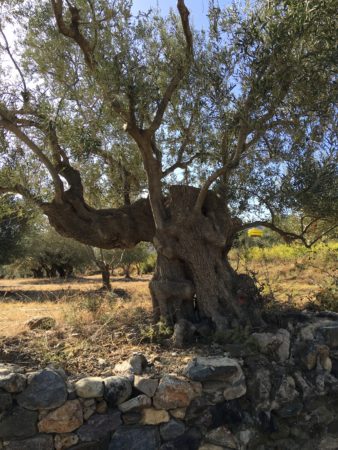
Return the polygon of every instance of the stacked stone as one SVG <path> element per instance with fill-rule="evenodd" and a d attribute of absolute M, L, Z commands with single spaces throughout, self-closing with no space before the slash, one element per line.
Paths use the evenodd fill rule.
<path fill-rule="evenodd" d="M 267 332 L 252 334 L 246 343 L 229 345 L 226 354 L 209 357 L 198 357 L 190 361 L 181 375 L 169 374 L 156 378 L 144 373 L 147 366 L 147 359 L 141 354 L 134 355 L 127 361 L 114 367 L 114 377 L 87 377 L 70 383 L 63 371 L 49 368 L 33 373 L 27 373 L 19 367 L 11 365 L 0 365 L 0 450 L 60 450 L 68 448 L 82 450 L 220 450 L 224 449 L 253 450 L 290 450 L 305 449 L 331 450 L 338 448 L 338 375 L 335 360 L 338 349 L 338 322 L 326 319 L 297 324 L 289 323 L 289 327 Z"/>

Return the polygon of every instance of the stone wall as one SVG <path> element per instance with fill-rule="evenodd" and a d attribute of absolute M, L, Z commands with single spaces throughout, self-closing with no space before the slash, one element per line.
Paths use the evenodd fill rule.
<path fill-rule="evenodd" d="M 233 344 L 226 346 L 227 353 L 210 356 L 199 356 L 188 361 L 183 373 L 157 376 L 151 373 L 144 355 L 134 354 L 129 361 L 116 365 L 114 377 L 89 377 L 71 381 L 62 370 L 50 368 L 32 373 L 13 365 L 0 364 L 0 449 L 13 450 L 85 449 L 90 450 L 175 450 L 213 450 L 230 449 L 285 450 L 302 449 L 321 450 L 338 449 L 338 337 L 338 319 L 333 315 L 323 317 L 307 314 L 279 318 L 279 329 L 252 334 L 244 344 Z"/>

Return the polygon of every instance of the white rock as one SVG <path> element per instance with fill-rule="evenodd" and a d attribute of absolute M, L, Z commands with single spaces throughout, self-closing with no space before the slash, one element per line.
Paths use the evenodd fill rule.
<path fill-rule="evenodd" d="M 78 396 L 84 398 L 95 398 L 102 397 L 104 392 L 104 388 L 103 379 L 99 377 L 88 377 L 80 380 L 75 383 L 75 389 Z"/>
<path fill-rule="evenodd" d="M 158 386 L 159 381 L 160 380 L 151 378 L 135 375 L 134 382 L 134 386 L 137 390 L 150 397 L 153 397 L 155 393 Z"/>

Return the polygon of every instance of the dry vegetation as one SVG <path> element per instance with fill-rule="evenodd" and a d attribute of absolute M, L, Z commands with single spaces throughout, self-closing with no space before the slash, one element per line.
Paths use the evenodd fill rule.
<path fill-rule="evenodd" d="M 62 366 L 72 373 L 111 374 L 113 365 L 130 356 L 133 351 L 143 351 L 156 368 L 178 370 L 189 353 L 203 352 L 203 347 L 182 352 L 172 349 L 168 337 L 171 331 L 163 325 L 153 326 L 151 318 L 151 302 L 148 286 L 149 276 L 130 281 L 120 278 L 113 278 L 114 294 L 100 291 L 100 276 L 85 277 L 66 281 L 39 279 L 0 280 L 0 361 L 11 361 L 35 367 L 43 366 L 51 363 Z M 305 255 L 293 259 L 272 257 L 260 249 L 257 256 L 232 253 L 232 264 L 243 271 L 254 273 L 265 294 L 274 296 L 277 301 L 293 306 L 302 307 L 333 283 L 335 275 L 335 260 L 330 253 L 330 258 Z M 25 324 L 31 317 L 49 316 L 54 318 L 57 323 L 56 328 L 49 330 L 29 330 Z M 217 349 L 217 344 L 208 344 L 208 352 Z"/>

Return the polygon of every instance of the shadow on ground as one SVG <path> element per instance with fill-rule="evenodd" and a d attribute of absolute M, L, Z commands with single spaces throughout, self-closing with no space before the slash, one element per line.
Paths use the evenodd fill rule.
<path fill-rule="evenodd" d="M 20 279 L 20 285 L 26 285 L 24 284 L 33 285 L 31 284 L 38 285 L 46 285 L 51 284 L 64 285 L 68 285 L 71 283 L 76 283 L 82 284 L 80 283 L 93 284 L 97 284 L 99 280 L 82 277 L 76 277 L 72 278 L 44 278 L 32 279 L 32 278 L 25 280 Z"/>
<path fill-rule="evenodd" d="M 16 301 L 25 302 L 36 301 L 40 302 L 49 301 L 53 301 L 57 302 L 61 300 L 69 299 L 70 300 L 75 297 L 80 296 L 85 296 L 99 294 L 99 292 L 97 289 L 82 291 L 84 290 L 68 289 L 66 288 L 64 289 L 43 291 L 39 290 L 0 290 L 0 302 L 5 302 Z"/>

